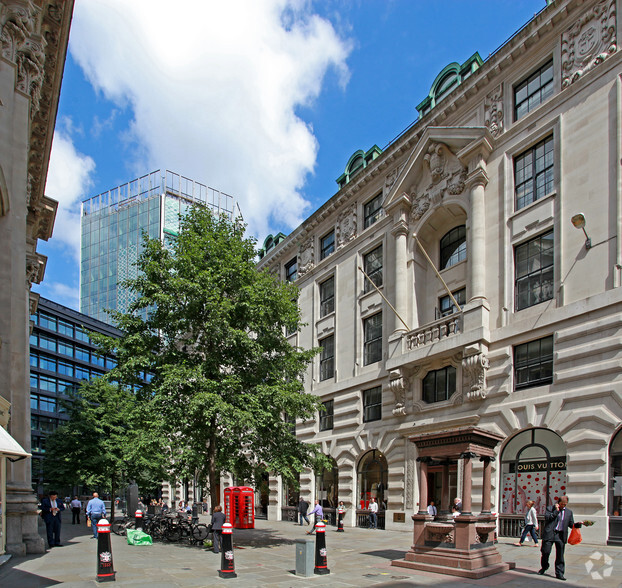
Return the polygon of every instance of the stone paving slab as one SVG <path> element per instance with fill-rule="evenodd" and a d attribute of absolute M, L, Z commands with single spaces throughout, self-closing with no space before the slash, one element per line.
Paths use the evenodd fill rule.
<path fill-rule="evenodd" d="M 618 588 L 622 586 L 622 548 L 588 545 L 566 546 L 567 582 L 562 583 L 550 575 L 538 576 L 540 550 L 532 546 L 515 547 L 512 540 L 502 539 L 497 546 L 505 561 L 516 561 L 516 569 L 479 580 L 471 580 L 392 567 L 391 560 L 402 558 L 411 545 L 410 532 L 346 529 L 346 533 L 336 533 L 332 527 L 327 528 L 328 563 L 331 573 L 325 576 L 299 577 L 295 575 L 295 539 L 305 537 L 306 528 L 290 523 L 259 520 L 255 529 L 234 530 L 235 560 L 237 578 L 224 580 L 217 576 L 221 557 L 201 547 L 156 543 L 152 546 L 128 546 L 124 537 L 112 536 L 113 561 L 117 574 L 114 586 L 160 588 L 186 588 L 218 586 L 268 586 L 272 588 L 325 587 L 343 588 L 369 586 L 398 588 L 415 586 L 458 587 L 486 586 L 547 588 L 553 586 Z M 0 588 L 40 588 L 62 584 L 63 588 L 92 588 L 99 585 L 96 581 L 96 544 L 86 527 L 64 523 L 61 536 L 65 546 L 51 550 L 42 555 L 11 559 L 0 567 Z"/>

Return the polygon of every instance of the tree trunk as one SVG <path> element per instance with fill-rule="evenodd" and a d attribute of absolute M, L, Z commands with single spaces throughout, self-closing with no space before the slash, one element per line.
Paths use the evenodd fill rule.
<path fill-rule="evenodd" d="M 209 440 L 209 445 L 207 449 L 207 459 L 208 479 L 211 507 L 211 513 L 213 513 L 215 507 L 220 504 L 220 487 L 219 489 L 220 477 L 216 469 L 216 454 L 217 450 L 216 445 L 216 433 L 211 433 Z M 215 431 L 215 422 L 212 425 L 212 431 Z"/>
<path fill-rule="evenodd" d="M 116 496 L 115 487 L 115 477 L 116 476 L 112 475 L 111 480 L 111 503 L 110 522 L 114 521 L 115 511 L 115 494 Z"/>

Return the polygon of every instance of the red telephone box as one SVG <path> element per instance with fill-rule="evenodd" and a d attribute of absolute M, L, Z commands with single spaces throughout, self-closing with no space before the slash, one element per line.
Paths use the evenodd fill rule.
<path fill-rule="evenodd" d="M 225 489 L 224 494 L 225 510 L 226 522 L 231 523 L 234 528 L 242 529 L 249 528 L 254 528 L 254 492 L 253 488 L 232 486 Z"/>

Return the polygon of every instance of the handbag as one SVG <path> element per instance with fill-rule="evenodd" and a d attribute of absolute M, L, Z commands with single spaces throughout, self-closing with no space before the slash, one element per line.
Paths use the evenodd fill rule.
<path fill-rule="evenodd" d="M 90 529 L 92 522 L 91 524 L 91 519 L 87 517 L 87 522 L 86 520 L 87 527 L 89 527 Z"/>
<path fill-rule="evenodd" d="M 575 526 L 573 526 L 568 539 L 568 543 L 571 545 L 575 545 L 579 544 L 582 540 L 582 537 L 579 529 Z"/>

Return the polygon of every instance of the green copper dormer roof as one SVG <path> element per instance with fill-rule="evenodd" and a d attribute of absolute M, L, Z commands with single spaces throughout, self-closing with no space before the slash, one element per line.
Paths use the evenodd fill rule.
<path fill-rule="evenodd" d="M 366 152 L 362 150 L 358 150 L 351 156 L 346 165 L 345 172 L 336 180 L 340 189 L 347 184 L 354 176 L 368 165 L 382 153 L 382 151 L 376 144 Z"/>
<path fill-rule="evenodd" d="M 275 235 L 268 235 L 264 241 L 263 248 L 258 251 L 258 255 L 259 259 L 263 258 L 267 254 L 285 239 L 286 235 L 280 232 Z"/>
<path fill-rule="evenodd" d="M 416 108 L 419 113 L 420 118 L 424 116 L 454 89 L 478 69 L 483 63 L 478 51 L 461 65 L 457 62 L 451 63 L 444 68 L 436 77 L 431 87 L 429 94 Z"/>

